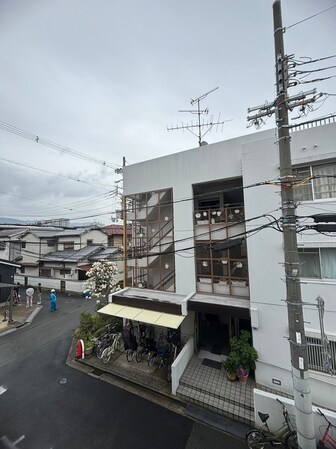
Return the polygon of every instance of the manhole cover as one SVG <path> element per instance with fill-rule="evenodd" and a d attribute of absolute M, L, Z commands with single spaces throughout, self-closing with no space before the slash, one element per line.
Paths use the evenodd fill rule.
<path fill-rule="evenodd" d="M 64 302 L 67 303 L 72 303 L 76 301 L 73 299 L 68 299 Z"/>
<path fill-rule="evenodd" d="M 67 382 L 67 378 L 61 378 L 56 381 L 61 385 L 68 383 Z"/>

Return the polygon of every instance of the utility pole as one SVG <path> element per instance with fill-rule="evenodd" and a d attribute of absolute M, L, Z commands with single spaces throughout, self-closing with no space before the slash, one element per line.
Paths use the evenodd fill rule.
<path fill-rule="evenodd" d="M 123 192 L 122 201 L 122 205 L 123 227 L 123 278 L 123 288 L 125 288 L 127 283 L 127 230 L 126 209 L 126 197 Z M 126 160 L 124 156 L 123 159 L 123 171 L 126 164 Z"/>
<path fill-rule="evenodd" d="M 273 4 L 274 37 L 275 53 L 277 97 L 274 101 L 248 109 L 248 114 L 252 111 L 259 111 L 254 115 L 247 117 L 250 122 L 259 126 L 263 117 L 275 114 L 278 134 L 282 214 L 282 223 L 284 246 L 284 255 L 286 286 L 286 298 L 288 317 L 289 337 L 296 422 L 299 449 L 316 449 L 314 422 L 312 407 L 311 393 L 309 379 L 307 345 L 304 326 L 303 311 L 303 304 L 301 296 L 300 271 L 297 242 L 297 224 L 296 205 L 293 192 L 293 179 L 290 142 L 288 110 L 298 106 L 303 106 L 317 100 L 322 94 L 316 95 L 316 89 L 289 97 L 286 90 L 293 85 L 289 83 L 288 63 L 289 57 L 285 55 L 283 37 L 284 30 L 282 25 L 281 0 L 275 0 Z M 312 98 L 306 98 L 311 94 Z"/>
<path fill-rule="evenodd" d="M 296 422 L 299 447 L 303 449 L 316 449 L 315 434 L 309 378 L 307 348 L 304 325 L 299 270 L 299 259 L 298 255 L 296 226 L 297 222 L 296 215 L 296 206 L 293 193 L 293 181 L 289 130 L 288 121 L 288 113 L 287 90 L 288 76 L 287 67 L 288 59 L 284 51 L 283 32 L 281 9 L 281 0 L 276 0 L 273 5 L 274 38 L 275 52 L 277 96 L 275 103 L 279 150 L 282 210 L 282 222 L 284 241 L 284 252 L 286 283 L 286 295 L 289 329 L 289 338 L 291 358 Z"/>

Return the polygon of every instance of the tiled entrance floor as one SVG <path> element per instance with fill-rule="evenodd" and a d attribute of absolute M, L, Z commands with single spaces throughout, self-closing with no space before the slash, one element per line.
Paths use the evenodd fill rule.
<path fill-rule="evenodd" d="M 232 383 L 227 379 L 226 374 L 223 368 L 221 370 L 202 365 L 204 355 L 208 358 L 217 359 L 206 354 L 200 354 L 194 356 L 189 363 L 181 379 L 177 393 L 186 400 L 227 416 L 231 418 L 236 419 L 251 425 L 254 421 L 253 390 L 255 385 L 254 380 L 250 378 L 246 384 L 237 381 Z"/>

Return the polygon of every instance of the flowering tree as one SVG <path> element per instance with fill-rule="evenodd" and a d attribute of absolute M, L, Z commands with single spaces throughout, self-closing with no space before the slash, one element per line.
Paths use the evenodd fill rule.
<path fill-rule="evenodd" d="M 86 274 L 88 278 L 87 282 L 85 284 L 85 290 L 92 292 L 93 296 L 97 299 L 97 304 L 102 305 L 107 304 L 109 294 L 116 291 L 120 289 L 117 284 L 114 278 L 118 273 L 118 269 L 116 263 L 107 261 L 102 262 L 95 262 L 90 270 Z"/>

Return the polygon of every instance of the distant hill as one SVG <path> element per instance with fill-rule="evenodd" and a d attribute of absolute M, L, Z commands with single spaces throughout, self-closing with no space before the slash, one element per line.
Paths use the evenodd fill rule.
<path fill-rule="evenodd" d="M 37 224 L 27 220 L 21 220 L 13 218 L 4 217 L 0 217 L 0 225 L 32 225 Z M 88 222 L 72 222 L 71 220 L 70 225 L 72 227 L 82 227 L 99 226 L 103 227 L 106 225 L 100 224 L 95 224 Z"/>
<path fill-rule="evenodd" d="M 15 224 L 20 225 L 24 225 L 31 224 L 31 221 L 27 220 L 21 220 L 12 218 L 4 217 L 0 217 L 0 224 L 4 224 L 15 225 Z"/>

